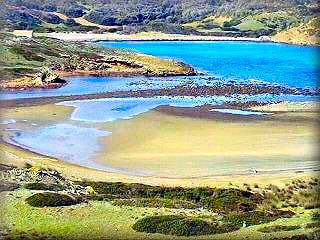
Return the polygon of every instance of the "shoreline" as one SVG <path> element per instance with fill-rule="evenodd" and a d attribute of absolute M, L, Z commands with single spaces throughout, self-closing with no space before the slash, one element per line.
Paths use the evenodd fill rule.
<path fill-rule="evenodd" d="M 293 168 L 273 170 L 260 170 L 257 174 L 245 173 L 201 176 L 189 177 L 180 177 L 146 176 L 135 175 L 109 171 L 99 170 L 78 165 L 37 153 L 12 144 L 7 142 L 2 138 L 0 142 L 2 146 L 1 151 L 9 155 L 11 159 L 3 159 L 2 164 L 8 164 L 12 166 L 22 166 L 27 163 L 36 166 L 43 167 L 48 169 L 52 168 L 62 173 L 70 179 L 78 180 L 82 179 L 96 181 L 116 182 L 137 183 L 149 184 L 156 186 L 179 187 L 185 187 L 206 186 L 211 187 L 226 186 L 231 182 L 256 182 L 260 180 L 263 184 L 267 185 L 273 182 L 277 182 L 279 181 L 284 183 L 288 181 L 288 176 L 293 176 L 297 178 L 316 175 L 320 171 L 320 167 Z M 23 158 L 18 155 L 22 154 L 28 156 Z"/>
<path fill-rule="evenodd" d="M 243 170 L 229 173 L 219 173 L 207 175 L 195 176 L 186 177 L 180 176 L 175 177 L 156 175 L 142 175 L 138 173 L 127 171 L 129 172 L 112 171 L 112 168 L 108 168 L 108 164 L 106 164 L 106 170 L 100 169 L 95 169 L 89 166 L 82 166 L 75 163 L 64 161 L 60 159 L 41 154 L 19 145 L 13 144 L 5 138 L 10 138 L 10 136 L 3 135 L 0 144 L 5 147 L 1 148 L 0 152 L 4 153 L 2 160 L 14 164 L 17 160 L 21 164 L 31 161 L 33 166 L 35 164 L 37 165 L 63 169 L 64 173 L 69 176 L 69 172 L 68 169 L 73 169 L 74 174 L 79 178 L 87 178 L 97 180 L 112 181 L 115 179 L 122 182 L 125 181 L 138 182 L 143 183 L 150 182 L 154 185 L 159 185 L 161 182 L 173 186 L 180 186 L 181 183 L 186 184 L 190 184 L 189 181 L 196 182 L 192 184 L 215 184 L 214 181 L 218 179 L 228 182 L 230 178 L 238 179 L 249 178 L 253 180 L 260 178 L 273 178 L 277 179 L 282 176 L 290 174 L 299 174 L 303 175 L 310 174 L 317 174 L 320 170 L 316 162 L 306 167 L 296 166 L 298 167 L 291 166 L 287 168 L 276 169 L 260 168 L 257 174 L 251 174 L 249 170 L 247 171 Z M 158 112 L 168 114 L 173 116 L 178 115 L 182 115 L 188 117 L 195 117 L 193 113 L 195 111 L 196 115 L 202 109 L 188 110 L 183 108 L 176 110 L 178 108 L 163 106 L 154 110 Z M 227 113 L 222 117 L 220 113 L 210 112 L 209 113 L 214 115 L 224 122 L 229 121 L 235 122 L 242 121 L 243 116 L 227 116 Z M 285 106 L 275 104 L 264 110 L 276 113 L 282 109 L 276 109 L 279 107 L 283 108 Z M 309 104 L 305 102 L 305 104 L 297 106 L 297 111 L 302 108 L 313 113 L 314 109 L 308 109 Z M 25 157 L 18 158 L 16 152 L 21 152 Z M 249 120 L 255 120 L 256 116 Z M 299 122 L 299 117 L 295 120 Z M 268 106 L 259 106 L 263 108 Z"/>
<path fill-rule="evenodd" d="M 103 165 L 106 169 L 98 169 L 91 166 L 85 166 L 70 162 L 54 157 L 45 154 L 39 153 L 35 150 L 32 150 L 26 146 L 22 145 L 14 140 L 9 136 L 3 136 L 0 140 L 0 144 L 8 146 L 13 149 L 17 149 L 26 153 L 38 156 L 38 158 L 43 158 L 47 159 L 52 162 L 58 163 L 62 166 L 66 166 L 71 165 L 76 167 L 108 174 L 114 175 L 114 174 L 122 176 L 123 178 L 127 178 L 143 179 L 143 181 L 147 181 L 149 179 L 158 179 L 160 182 L 163 178 L 169 181 L 190 180 L 196 180 L 211 179 L 223 177 L 241 177 L 256 176 L 277 175 L 283 173 L 299 173 L 306 172 L 310 173 L 315 172 L 320 172 L 320 166 L 313 166 L 288 168 L 276 169 L 263 169 L 258 171 L 254 174 L 250 173 L 250 169 L 246 172 L 239 172 L 220 174 L 214 174 L 197 176 L 183 177 L 174 177 L 154 175 L 140 173 L 127 171 L 119 168 L 108 167 L 107 165 Z M 94 164 L 97 162 L 93 162 Z"/>
<path fill-rule="evenodd" d="M 248 85 L 218 84 L 214 86 L 203 86 L 189 87 L 184 85 L 171 88 L 136 90 L 134 91 L 130 90 L 126 90 L 109 92 L 91 93 L 79 95 L 53 96 L 34 97 L 30 98 L 2 99 L 0 101 L 0 107 L 7 108 L 27 105 L 29 106 L 50 103 L 56 103 L 62 101 L 85 100 L 105 98 L 119 98 L 142 97 L 146 98 L 151 97 L 157 97 L 166 96 L 170 97 L 177 96 L 184 96 L 195 97 L 236 95 L 234 94 L 253 96 L 259 94 L 270 94 L 279 96 L 284 94 L 302 96 L 309 96 L 314 97 L 319 96 L 319 90 L 314 92 L 309 89 L 304 89 L 288 87 L 268 85 L 253 85 L 255 84 Z M 260 105 L 264 102 L 251 102 L 255 105 Z M 10 93 L 10 91 L 0 91 L 0 94 Z M 247 105 L 246 102 L 242 102 L 242 105 Z"/>
<path fill-rule="evenodd" d="M 43 36 L 57 39 L 66 41 L 81 42 L 97 42 L 101 41 L 110 42 L 121 42 L 130 41 L 134 42 L 163 41 L 182 41 L 207 42 L 205 41 L 214 42 L 228 41 L 235 42 L 244 42 L 267 43 L 283 44 L 297 46 L 320 47 L 320 44 L 312 44 L 298 43 L 282 41 L 272 38 L 275 36 L 262 36 L 257 38 L 247 37 L 238 37 L 218 36 L 196 35 L 170 34 L 163 33 L 159 32 L 144 32 L 133 34 L 102 33 L 77 33 L 73 32 L 69 33 L 61 32 L 55 32 L 51 33 L 38 33 L 39 36 Z"/>
<path fill-rule="evenodd" d="M 243 37 L 230 37 L 216 36 L 194 35 L 171 34 L 159 33 L 155 33 L 149 32 L 146 34 L 142 33 L 132 34 L 126 34 L 104 33 L 100 34 L 88 33 L 59 33 L 55 32 L 53 33 L 49 33 L 41 34 L 43 33 L 38 33 L 39 36 L 43 36 L 57 39 L 66 41 L 83 42 L 111 41 L 233 41 L 256 42 L 269 42 L 278 43 L 269 37 L 265 36 L 257 38 Z"/>

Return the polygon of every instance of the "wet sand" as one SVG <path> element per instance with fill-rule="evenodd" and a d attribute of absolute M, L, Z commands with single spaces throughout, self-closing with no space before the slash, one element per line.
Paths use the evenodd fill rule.
<path fill-rule="evenodd" d="M 273 172 L 265 174 L 261 173 L 255 175 L 251 174 L 227 176 L 221 176 L 197 178 L 182 178 L 178 179 L 170 178 L 146 177 L 131 176 L 122 174 L 100 171 L 83 167 L 77 165 L 69 164 L 60 160 L 55 159 L 30 152 L 3 142 L 0 145 L 0 150 L 1 162 L 4 164 L 23 167 L 25 163 L 28 163 L 38 167 L 55 169 L 72 180 L 79 180 L 108 181 L 116 182 L 139 183 L 154 185 L 176 187 L 174 186 L 189 187 L 201 186 L 218 187 L 229 187 L 231 182 L 235 186 L 243 186 L 244 183 L 252 184 L 256 183 L 262 187 L 271 184 L 282 186 L 291 181 L 291 179 L 300 179 L 309 178 L 312 176 L 318 176 L 318 171 L 306 171 L 290 170 L 281 172 Z"/>
<path fill-rule="evenodd" d="M 283 182 L 287 181 L 289 176 L 301 176 L 317 174 L 314 171 L 318 165 L 316 161 L 318 135 L 317 131 L 318 123 L 318 112 L 311 111 L 307 112 L 284 112 L 266 116 L 239 116 L 214 112 L 209 113 L 211 117 L 205 116 L 204 112 L 208 112 L 208 106 L 198 108 L 186 108 L 160 107 L 132 119 L 100 124 L 88 124 L 99 129 L 111 131 L 112 135 L 100 139 L 103 149 L 101 153 L 96 159 L 98 163 L 128 171 L 128 174 L 115 173 L 95 170 L 67 163 L 62 161 L 23 150 L 2 142 L 1 156 L 4 163 L 21 164 L 28 162 L 47 167 L 54 167 L 71 177 L 110 181 L 139 182 L 156 185 L 180 186 L 227 185 L 230 181 L 239 183 L 248 182 L 257 182 L 263 184 Z M 40 120 L 45 124 L 67 121 L 73 108 L 49 104 L 40 106 L 13 108 L 5 110 L 2 116 L 8 119 L 35 121 Z M 153 176 L 133 176 L 134 171 L 149 173 Z M 249 171 L 250 166 L 258 169 L 258 174 L 254 176 Z"/>
<path fill-rule="evenodd" d="M 154 111 L 150 111 L 134 118 L 101 125 L 100 127 L 112 132 L 112 137 L 101 138 L 103 152 L 97 156 L 97 161 L 117 168 L 126 169 L 130 172 L 142 172 L 161 177 L 173 177 L 177 178 L 211 176 L 219 175 L 248 174 L 251 167 L 261 171 L 308 167 L 318 165 L 315 160 L 317 153 L 317 115 L 305 113 L 305 120 L 301 119 L 301 114 L 290 114 L 285 116 L 288 120 L 274 118 L 266 120 L 242 121 L 232 120 L 196 118 L 176 116 Z M 297 117 L 299 121 L 292 121 Z"/>

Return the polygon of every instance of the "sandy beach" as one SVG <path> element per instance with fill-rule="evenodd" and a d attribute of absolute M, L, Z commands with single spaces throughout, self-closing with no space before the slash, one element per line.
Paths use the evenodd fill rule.
<path fill-rule="evenodd" d="M 172 34 L 168 34 L 157 32 L 143 32 L 129 35 L 113 33 L 105 33 L 101 34 L 89 33 L 61 33 L 52 32 L 54 33 L 37 34 L 39 35 L 58 39 L 68 41 L 129 41 L 240 41 L 263 42 L 275 42 L 271 38 L 267 37 L 254 38 L 242 37 L 230 37 L 210 36 L 192 35 Z"/>
<path fill-rule="evenodd" d="M 286 104 L 287 108 L 295 108 L 296 112 L 289 111 L 277 114 L 267 121 L 257 120 L 246 122 L 240 119 L 231 119 L 220 117 L 220 119 L 198 118 L 186 113 L 185 116 L 177 115 L 165 108 L 160 108 L 141 115 L 133 119 L 95 125 L 98 129 L 106 129 L 114 134 L 111 138 L 105 137 L 101 138 L 102 151 L 96 161 L 118 168 L 126 168 L 133 172 L 143 165 L 143 170 L 153 171 L 152 176 L 141 176 L 95 170 L 68 163 L 64 161 L 37 154 L 3 142 L 1 148 L 2 162 L 6 164 L 22 165 L 26 163 L 47 168 L 54 168 L 70 177 L 77 179 L 82 178 L 98 181 L 116 181 L 145 183 L 155 185 L 178 186 L 226 186 L 229 182 L 248 183 L 257 182 L 263 184 L 276 183 L 281 184 L 289 180 L 288 176 L 301 177 L 315 175 L 315 168 L 303 164 L 299 167 L 290 163 L 305 161 L 312 163 L 312 156 L 317 153 L 316 148 L 317 135 L 315 130 L 318 126 L 317 115 L 312 109 L 303 112 L 299 111 L 315 103 L 291 104 Z M 71 107 L 59 106 L 52 104 L 29 107 L 11 108 L 5 110 L 2 117 L 19 121 L 25 120 L 45 125 L 60 122 L 68 119 L 73 110 Z M 246 161 L 259 169 L 258 173 L 254 175 L 249 172 L 250 165 L 245 170 L 241 166 L 241 161 Z M 272 170 L 273 163 L 262 161 L 267 158 L 271 160 L 280 156 L 281 161 L 277 160 L 278 165 L 285 164 L 277 170 Z M 234 170 L 232 174 L 227 174 L 224 169 L 228 166 Z M 283 104 L 273 104 L 272 109 L 284 108 Z M 177 170 L 183 166 L 183 172 Z M 4 139 L 9 136 L 4 132 Z M 205 137 L 206 141 L 198 142 Z M 208 165 L 208 161 L 213 163 Z"/>

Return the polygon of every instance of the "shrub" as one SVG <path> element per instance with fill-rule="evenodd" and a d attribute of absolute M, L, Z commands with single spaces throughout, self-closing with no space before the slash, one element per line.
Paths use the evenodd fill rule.
<path fill-rule="evenodd" d="M 32 190 L 42 190 L 57 191 L 61 191 L 63 190 L 63 186 L 56 184 L 47 184 L 39 182 L 35 182 L 33 183 L 28 183 L 24 185 L 24 188 Z"/>
<path fill-rule="evenodd" d="M 279 225 L 275 225 L 273 226 L 268 226 L 258 229 L 258 231 L 265 233 L 269 233 L 283 231 L 290 231 L 295 230 L 300 228 L 300 226 L 295 226 Z"/>
<path fill-rule="evenodd" d="M 265 212 L 259 211 L 250 211 L 252 212 L 240 213 L 230 213 L 223 217 L 223 221 L 226 222 L 232 223 L 240 227 L 244 225 L 247 226 L 256 225 L 264 223 L 266 223 L 272 220 Z"/>
<path fill-rule="evenodd" d="M 251 211 L 256 208 L 257 203 L 261 203 L 263 199 L 261 195 L 257 193 L 254 194 L 248 191 L 245 191 L 233 188 L 225 189 L 221 189 L 205 187 L 186 188 L 178 187 L 172 188 L 168 187 L 152 186 L 142 184 L 132 183 L 108 182 L 80 182 L 81 186 L 90 186 L 99 194 L 111 194 L 121 199 L 140 198 L 153 198 L 169 199 L 183 201 L 187 201 L 197 205 L 200 207 L 204 207 L 218 212 L 241 211 Z M 167 201 L 168 205 L 171 201 Z M 151 202 L 155 200 L 150 200 Z"/>
<path fill-rule="evenodd" d="M 256 206 L 256 202 L 258 202 L 261 200 L 257 196 L 247 191 L 243 191 L 236 189 L 216 189 L 213 195 L 209 197 L 201 199 L 201 204 L 205 207 L 214 211 L 219 212 L 223 212 L 238 211 L 243 212 L 252 211 Z"/>
<path fill-rule="evenodd" d="M 205 235 L 229 232 L 238 230 L 240 228 L 231 224 L 220 224 L 216 222 L 208 222 L 200 219 L 190 218 L 180 216 L 170 215 L 163 216 L 151 216 L 143 218 L 137 221 L 132 227 L 135 231 L 141 232 L 166 234 L 170 235 L 187 236 Z"/>
<path fill-rule="evenodd" d="M 319 200 L 313 200 L 315 201 L 310 201 L 305 203 L 304 206 L 305 209 L 311 209 L 320 208 L 320 204 Z"/>
<path fill-rule="evenodd" d="M 194 209 L 199 207 L 198 205 L 188 201 L 180 200 L 169 199 L 159 198 L 136 198 L 132 199 L 116 199 L 112 201 L 112 204 L 116 206 L 127 206 L 144 207 L 148 207 L 159 208 L 163 207 L 168 208 L 177 208 L 190 209 Z"/>
<path fill-rule="evenodd" d="M 264 211 L 255 211 L 240 213 L 230 213 L 223 217 L 223 221 L 232 223 L 238 226 L 242 226 L 244 225 L 246 226 L 257 225 L 275 220 L 282 217 L 287 218 L 292 217 L 295 213 L 291 211 L 273 210 L 275 211 L 262 212 Z"/>
<path fill-rule="evenodd" d="M 70 196 L 68 195 L 56 193 L 48 192 L 44 192 L 46 193 L 38 193 L 33 195 L 29 197 L 25 200 L 28 204 L 34 207 L 50 207 L 67 206 L 77 204 L 81 202 L 81 200 Z"/>
<path fill-rule="evenodd" d="M 0 192 L 7 191 L 12 191 L 18 188 L 19 188 L 19 184 L 18 184 L 14 182 L 5 181 L 1 180 L 0 183 Z"/>
<path fill-rule="evenodd" d="M 307 228 L 320 228 L 320 222 L 319 221 L 315 222 L 308 223 L 304 226 Z"/>

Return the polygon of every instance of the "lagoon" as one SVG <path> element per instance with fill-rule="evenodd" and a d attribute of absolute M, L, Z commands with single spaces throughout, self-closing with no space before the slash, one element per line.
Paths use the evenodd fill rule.
<path fill-rule="evenodd" d="M 231 102 L 240 104 L 250 102 L 274 103 L 280 101 L 293 102 L 318 101 L 318 96 L 291 95 L 285 94 L 274 95 L 266 93 L 249 95 L 241 94 L 229 94 L 217 96 L 167 96 L 89 99 L 85 100 L 63 101 L 45 106 L 58 112 L 53 118 L 52 112 L 36 106 L 31 109 L 37 112 L 38 107 L 43 115 L 32 116 L 33 122 L 23 122 L 30 113 L 28 106 L 3 116 L 4 134 L 9 136 L 11 143 L 32 151 L 79 165 L 100 170 L 136 175 L 152 175 L 162 177 L 201 177 L 215 175 L 246 174 L 249 168 L 254 167 L 263 171 L 279 171 L 283 169 L 295 169 L 312 168 L 318 165 L 315 160 L 317 135 L 315 129 L 316 116 L 313 112 L 299 113 L 272 113 L 221 107 L 216 106 Z M 108 47 L 123 48 L 157 56 L 174 58 L 191 65 L 204 74 L 200 76 L 155 78 L 151 77 L 130 77 L 122 78 L 82 76 L 68 78 L 69 84 L 59 89 L 53 89 L 2 93 L 2 99 L 12 99 L 41 97 L 78 95 L 108 92 L 171 88 L 178 86 L 211 86 L 217 83 L 272 85 L 288 86 L 302 88 L 317 87 L 317 77 L 319 73 L 317 58 L 318 48 L 290 46 L 282 44 L 237 42 L 103 42 L 93 43 Z M 160 106 L 169 108 L 169 112 L 158 111 Z"/>

